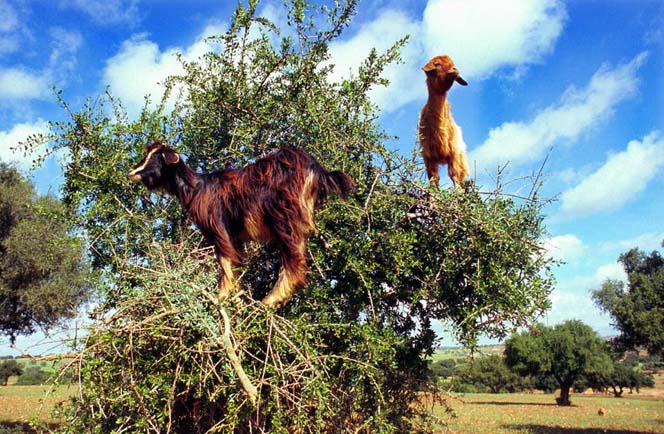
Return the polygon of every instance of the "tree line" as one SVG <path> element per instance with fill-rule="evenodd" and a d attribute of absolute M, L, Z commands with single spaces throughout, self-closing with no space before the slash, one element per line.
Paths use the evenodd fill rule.
<path fill-rule="evenodd" d="M 52 383 L 56 380 L 61 384 L 69 383 L 75 381 L 75 376 L 72 370 L 60 374 L 58 364 L 50 364 L 45 361 L 39 361 L 32 363 L 25 360 L 21 360 L 10 357 L 0 358 L 0 386 L 7 386 L 11 377 L 18 377 L 14 385 L 38 385 Z"/>
<path fill-rule="evenodd" d="M 558 405 L 571 405 L 570 391 L 582 392 L 589 388 L 599 392 L 611 392 L 617 397 L 622 396 L 626 389 L 638 392 L 643 387 L 654 387 L 653 372 L 664 367 L 658 355 L 640 356 L 636 353 L 625 353 L 613 343 L 599 337 L 593 329 L 576 319 L 551 327 L 539 324 L 531 330 L 512 335 L 505 343 L 504 354 L 493 354 L 472 359 L 450 359 L 438 361 L 432 364 L 432 373 L 440 378 L 442 386 L 457 392 L 478 392 L 501 393 L 536 389 L 549 393 L 559 390 Z"/>

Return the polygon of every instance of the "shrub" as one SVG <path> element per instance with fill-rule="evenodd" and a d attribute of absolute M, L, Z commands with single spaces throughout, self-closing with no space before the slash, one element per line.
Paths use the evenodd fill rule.
<path fill-rule="evenodd" d="M 23 374 L 19 378 L 16 384 L 19 385 L 40 385 L 48 383 L 52 376 L 52 372 L 44 370 L 37 366 L 31 366 L 26 368 Z"/>

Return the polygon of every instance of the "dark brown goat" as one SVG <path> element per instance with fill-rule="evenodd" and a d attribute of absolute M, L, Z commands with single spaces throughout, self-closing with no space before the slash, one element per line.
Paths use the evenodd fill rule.
<path fill-rule="evenodd" d="M 244 244 L 248 241 L 275 242 L 280 251 L 281 267 L 275 286 L 262 301 L 267 307 L 285 303 L 296 289 L 304 286 L 307 267 L 305 254 L 307 241 L 314 228 L 314 210 L 328 194 L 335 193 L 344 198 L 355 188 L 351 177 L 340 171 L 328 171 L 304 150 L 285 148 L 240 169 L 226 169 L 205 174 L 198 174 L 184 163 L 174 149 L 158 142 L 147 145 L 145 158 L 128 174 L 134 183 L 142 182 L 149 190 L 159 190 L 177 197 L 206 240 L 214 246 L 219 266 L 219 299 L 229 296 L 234 285 L 232 267 L 243 262 Z"/>

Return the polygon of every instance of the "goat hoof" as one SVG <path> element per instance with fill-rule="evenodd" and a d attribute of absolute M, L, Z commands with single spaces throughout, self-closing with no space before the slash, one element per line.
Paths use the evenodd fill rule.
<path fill-rule="evenodd" d="M 230 291 L 226 289 L 221 289 L 223 290 L 220 290 L 217 297 L 219 301 L 223 301 L 229 298 L 230 296 Z"/>
<path fill-rule="evenodd" d="M 261 303 L 267 307 L 270 308 L 276 309 L 279 305 L 280 304 L 278 300 L 277 299 L 273 297 L 268 296 L 263 299 L 262 299 Z"/>

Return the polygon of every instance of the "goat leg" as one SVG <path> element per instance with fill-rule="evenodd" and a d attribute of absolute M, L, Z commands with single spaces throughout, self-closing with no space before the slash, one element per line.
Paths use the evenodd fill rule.
<path fill-rule="evenodd" d="M 274 287 L 266 297 L 262 301 L 263 304 L 269 307 L 276 307 L 288 301 L 294 292 L 294 285 L 292 282 L 292 278 L 289 272 L 286 268 L 282 267 L 279 273 L 278 279 Z"/>
<path fill-rule="evenodd" d="M 231 261 L 221 255 L 218 260 L 220 268 L 219 273 L 219 288 L 218 299 L 223 300 L 229 297 L 234 286 L 233 279 L 233 274 Z"/>

